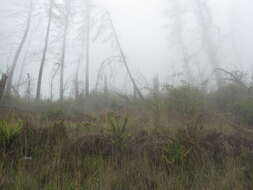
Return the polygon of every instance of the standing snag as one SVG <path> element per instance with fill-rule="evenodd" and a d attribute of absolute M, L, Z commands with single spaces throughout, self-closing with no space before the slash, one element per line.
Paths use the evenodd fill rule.
<path fill-rule="evenodd" d="M 39 72 L 37 85 L 36 98 L 38 101 L 41 97 L 41 86 L 43 73 L 44 67 L 46 60 L 46 58 L 48 50 L 49 38 L 51 29 L 52 19 L 53 10 L 54 0 L 49 0 L 50 5 L 49 6 L 49 15 L 47 25 L 47 29 L 46 33 L 45 42 L 43 50 L 42 60 L 41 60 Z"/>
<path fill-rule="evenodd" d="M 125 68 L 126 68 L 127 73 L 133 85 L 135 90 L 136 90 L 136 92 L 141 99 L 144 100 L 144 97 L 141 91 L 137 85 L 137 84 L 131 72 L 125 56 L 124 52 L 122 48 L 119 40 L 118 35 L 114 26 L 111 18 L 109 13 L 107 12 L 108 19 L 110 23 L 110 24 L 113 34 L 114 37 L 120 53 L 121 58 Z"/>
<path fill-rule="evenodd" d="M 10 73 L 7 75 L 9 76 L 7 81 L 6 88 L 6 94 L 10 94 L 10 93 L 12 86 L 12 82 L 14 73 L 16 69 L 17 64 L 24 46 L 26 42 L 30 31 L 32 18 L 33 8 L 33 0 L 31 0 L 30 5 L 29 11 L 27 19 L 24 33 L 20 43 L 19 42 L 18 48 L 15 53 L 14 59 L 11 68 Z"/>
<path fill-rule="evenodd" d="M 6 85 L 7 79 L 8 78 L 6 74 L 3 74 L 1 79 L 0 82 L 0 102 L 3 96 L 4 90 Z"/>
<path fill-rule="evenodd" d="M 66 53 L 67 39 L 69 30 L 71 9 L 71 2 L 67 0 L 65 0 L 64 5 L 64 9 L 66 9 L 62 11 L 63 13 L 63 25 L 64 23 L 63 36 L 62 49 L 61 53 L 62 53 L 61 57 L 60 70 L 60 90 L 59 92 L 60 96 L 60 100 L 63 101 L 64 95 L 64 79 L 66 59 Z"/>
<path fill-rule="evenodd" d="M 195 4 L 195 8 L 196 7 L 194 12 L 196 16 L 197 21 L 200 27 L 201 32 L 201 36 L 203 44 L 203 47 L 209 60 L 209 63 L 213 71 L 215 71 L 215 69 L 220 67 L 221 63 L 220 64 L 220 59 L 215 42 L 213 38 L 213 34 L 211 33 L 213 25 L 213 22 L 210 8 L 207 4 L 207 1 L 195 0 L 194 0 Z M 218 88 L 222 87 L 224 85 L 222 79 L 222 77 L 219 72 L 215 72 L 215 78 Z"/>

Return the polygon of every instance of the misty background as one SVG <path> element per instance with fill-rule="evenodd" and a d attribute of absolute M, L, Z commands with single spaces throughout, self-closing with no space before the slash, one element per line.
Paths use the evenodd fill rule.
<path fill-rule="evenodd" d="M 122 63 L 116 60 L 109 64 L 105 65 L 101 71 L 101 64 L 109 57 L 119 55 L 119 50 L 111 33 L 111 29 L 107 21 L 101 17 L 105 12 L 109 13 L 123 51 L 131 71 L 139 87 L 143 91 L 151 85 L 154 77 L 158 76 L 161 83 L 180 84 L 183 80 L 199 86 L 208 79 L 210 86 L 215 86 L 214 68 L 210 65 L 205 46 L 205 40 L 203 36 L 200 15 L 207 21 L 205 26 L 213 50 L 219 67 L 230 71 L 237 70 L 247 73 L 247 80 L 250 80 L 252 72 L 253 26 L 253 2 L 249 0 L 150 0 L 92 0 L 90 12 L 91 23 L 89 44 L 90 48 L 89 54 L 90 58 L 90 91 L 94 90 L 97 83 L 98 90 L 103 88 L 103 81 L 98 79 L 99 70 L 107 77 L 109 87 L 117 91 L 132 93 L 132 84 Z M 12 83 L 19 89 L 21 93 L 25 93 L 28 73 L 31 80 L 32 95 L 35 96 L 40 65 L 45 39 L 48 17 L 49 0 L 34 0 L 31 21 L 31 26 L 27 37 L 18 59 Z M 87 10 L 87 0 L 71 0 L 71 21 L 69 25 L 66 41 L 66 54 L 64 70 L 64 97 L 74 96 L 73 84 L 78 64 L 80 64 L 78 80 L 81 84 L 80 91 L 84 91 L 86 54 L 85 50 L 87 26 L 86 14 Z M 6 73 L 12 66 L 14 57 L 24 32 L 29 11 L 30 0 L 11 0 L 0 2 L 0 73 Z M 63 32 L 64 25 L 61 16 L 61 11 L 56 7 L 64 7 L 64 1 L 55 0 L 56 8 L 53 8 L 53 17 L 50 31 L 48 47 L 42 81 L 42 98 L 48 98 L 52 88 L 54 98 L 59 98 L 59 66 L 61 61 Z M 196 2 L 201 2 L 205 9 L 200 8 Z M 185 58 L 190 69 L 186 69 Z M 198 9 L 203 10 L 198 13 Z"/>

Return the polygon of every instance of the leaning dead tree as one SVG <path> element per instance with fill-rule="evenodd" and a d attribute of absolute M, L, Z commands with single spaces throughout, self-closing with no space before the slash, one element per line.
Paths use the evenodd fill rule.
<path fill-rule="evenodd" d="M 33 31 L 32 29 L 30 36 L 29 34 L 29 39 L 27 41 L 26 49 L 24 51 L 24 56 L 22 60 L 20 66 L 21 64 L 20 72 L 19 70 L 18 82 L 22 81 L 22 78 L 24 74 L 26 65 L 27 65 L 27 59 L 31 56 L 30 54 L 31 48 L 32 38 L 35 32 L 35 28 L 37 30 L 38 27 L 34 27 Z M 20 84 L 19 86 L 18 84 L 17 91 L 19 91 Z"/>
<path fill-rule="evenodd" d="M 36 99 L 39 100 L 41 96 L 41 88 L 43 73 L 45 63 L 48 49 L 49 39 L 50 31 L 52 22 L 52 18 L 53 10 L 54 0 L 49 0 L 49 8 L 48 12 L 49 14 L 48 18 L 46 34 L 44 47 L 43 49 L 43 53 L 40 65 L 39 73 L 38 78 L 37 84 Z"/>
<path fill-rule="evenodd" d="M 24 33 L 16 51 L 15 54 L 11 67 L 9 74 L 8 72 L 8 77 L 6 87 L 6 94 L 10 94 L 10 93 L 12 86 L 12 82 L 14 73 L 19 59 L 23 48 L 27 39 L 30 30 L 31 24 L 31 22 L 33 10 L 33 0 L 31 0 L 30 5 L 30 6 L 27 18 L 25 29 Z"/>
<path fill-rule="evenodd" d="M 144 100 L 144 97 L 136 83 L 136 82 L 131 72 L 128 64 L 123 50 L 120 43 L 118 35 L 114 26 L 110 15 L 109 12 L 106 12 L 107 18 L 110 24 L 110 26 L 112 30 L 114 39 L 115 39 L 116 43 L 120 53 L 120 57 L 121 57 L 123 63 L 129 77 L 133 85 L 135 90 L 136 90 L 136 92 L 141 99 Z"/>
<path fill-rule="evenodd" d="M 111 36 L 109 38 L 115 41 L 117 48 L 119 51 L 119 55 L 115 56 L 112 56 L 104 60 L 101 65 L 98 73 L 96 85 L 96 91 L 98 87 L 98 83 L 101 78 L 102 75 L 101 74 L 106 64 L 107 65 L 116 62 L 118 62 L 123 63 L 123 67 L 124 66 L 132 84 L 135 90 L 137 95 L 143 100 L 144 100 L 144 97 L 135 80 L 130 69 L 123 50 L 117 33 L 110 15 L 109 12 L 105 11 L 102 15 L 101 22 L 103 23 L 102 26 L 99 27 L 98 32 L 96 36 L 100 35 L 102 32 L 103 27 L 108 24 L 108 26 L 104 28 L 110 28 L 111 32 Z"/>

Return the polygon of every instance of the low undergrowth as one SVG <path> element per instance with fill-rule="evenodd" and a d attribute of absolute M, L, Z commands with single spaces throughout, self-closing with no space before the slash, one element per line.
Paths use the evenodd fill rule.
<path fill-rule="evenodd" d="M 57 122 L 48 127 L 38 126 L 33 126 L 29 121 L 23 122 L 18 121 L 12 122 L 2 120 L 0 127 L 1 134 L 0 189 L 64 189 L 68 190 L 75 189 L 117 190 L 122 189 L 208 189 L 250 189 L 253 184 L 253 140 L 250 136 L 238 135 L 236 131 L 226 134 L 213 129 L 206 128 L 205 124 L 199 120 L 188 122 L 187 126 L 182 126 L 173 133 L 156 130 L 154 132 L 145 130 L 133 133 L 129 130 L 127 117 L 109 113 L 105 130 L 93 132 L 85 132 L 75 137 L 73 136 L 75 128 L 69 128 L 65 122 Z"/>
<path fill-rule="evenodd" d="M 253 140 L 252 117 L 253 113 L 252 94 L 247 88 L 234 85 L 229 85 L 209 94 L 200 89 L 189 86 L 168 88 L 166 93 L 147 97 L 146 102 L 138 101 L 120 106 L 113 106 L 105 105 L 105 110 L 85 112 L 79 104 L 78 109 L 69 102 L 64 105 L 57 103 L 48 104 L 43 102 L 34 109 L 30 106 L 26 109 L 21 107 L 14 110 L 7 108 L 0 110 L 0 189 L 14 189 L 77 190 L 163 190 L 167 189 L 222 190 L 234 189 L 238 190 L 253 189 Z"/>

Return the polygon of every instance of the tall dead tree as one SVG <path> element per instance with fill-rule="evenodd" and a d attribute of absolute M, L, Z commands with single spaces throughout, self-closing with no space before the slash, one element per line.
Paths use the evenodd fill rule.
<path fill-rule="evenodd" d="M 30 38 L 26 49 L 24 55 L 21 65 L 21 67 L 18 78 L 19 83 L 22 79 L 24 72 L 26 64 L 26 63 L 28 56 L 30 46 L 31 42 L 31 38 Z M 18 84 L 17 90 L 19 91 L 20 84 L 19 86 Z"/>
<path fill-rule="evenodd" d="M 128 75 L 133 85 L 135 90 L 136 90 L 136 92 L 141 99 L 144 100 L 144 97 L 136 83 L 136 82 L 131 72 L 126 59 L 124 52 L 122 48 L 119 40 L 118 35 L 112 21 L 110 14 L 107 11 L 106 15 L 107 14 L 108 19 L 110 23 L 110 24 L 113 34 L 115 40 L 120 53 L 121 58 Z"/>
<path fill-rule="evenodd" d="M 79 58 L 75 73 L 74 80 L 75 97 L 78 98 L 81 92 L 80 91 L 80 85 L 81 83 L 79 78 L 79 74 L 81 67 L 82 64 L 86 65 L 85 66 L 85 76 L 84 74 L 85 80 L 84 78 L 85 82 L 84 92 L 87 97 L 90 93 L 90 47 L 90 43 L 91 17 L 91 8 L 92 8 L 91 4 L 91 0 L 85 0 L 84 7 L 85 5 L 85 9 L 84 12 L 82 8 L 81 12 L 81 16 L 83 17 L 81 25 L 82 27 L 80 28 L 82 28 L 79 35 L 81 36 L 80 43 L 81 41 L 81 47 L 80 58 Z"/>
<path fill-rule="evenodd" d="M 107 97 L 109 93 L 108 87 L 108 83 L 107 76 L 104 76 L 104 95 Z"/>
<path fill-rule="evenodd" d="M 90 90 L 90 84 L 89 80 L 90 76 L 89 77 L 90 71 L 89 72 L 90 68 L 90 20 L 91 8 L 91 4 L 90 0 L 86 0 L 87 4 L 86 2 L 86 35 L 85 40 L 86 44 L 85 48 L 86 52 L 86 58 L 85 75 L 85 95 L 88 96 L 89 96 Z"/>
<path fill-rule="evenodd" d="M 3 74 L 1 79 L 0 82 L 0 102 L 2 99 L 5 88 L 7 80 L 7 78 L 8 78 L 6 74 Z"/>
<path fill-rule="evenodd" d="M 202 43 L 207 55 L 211 66 L 214 73 L 215 73 L 215 77 L 218 88 L 222 86 L 223 84 L 222 77 L 220 73 L 219 72 L 215 72 L 217 68 L 220 68 L 220 61 L 218 55 L 217 48 L 212 37 L 213 37 L 212 33 L 211 33 L 213 25 L 212 20 L 212 18 L 209 6 L 207 4 L 207 0 L 194 0 L 195 4 L 195 8 L 194 13 L 196 14 L 196 18 L 199 24 L 201 31 Z"/>
<path fill-rule="evenodd" d="M 62 101 L 64 97 L 64 72 L 65 64 L 66 52 L 66 48 L 68 32 L 70 21 L 70 16 L 71 4 L 69 0 L 65 0 L 65 5 L 64 3 L 65 9 L 65 11 L 63 11 L 63 22 L 64 26 L 63 33 L 63 38 L 62 51 L 60 67 L 60 100 Z"/>
<path fill-rule="evenodd" d="M 31 0 L 28 14 L 25 27 L 24 33 L 16 51 L 15 54 L 10 71 L 8 74 L 8 77 L 6 87 L 6 93 L 7 95 L 11 93 L 10 92 L 12 87 L 12 82 L 15 70 L 19 59 L 23 48 L 27 39 L 28 35 L 30 30 L 32 17 L 33 9 L 33 0 Z"/>
<path fill-rule="evenodd" d="M 74 78 L 74 91 L 75 97 L 77 100 L 80 94 L 80 88 L 79 75 L 79 71 L 81 64 L 81 59 L 79 59 L 78 64 L 77 64 L 75 73 Z"/>
<path fill-rule="evenodd" d="M 22 77 L 24 76 L 25 68 L 28 62 L 27 63 L 28 58 L 32 57 L 31 56 L 30 52 L 32 47 L 31 46 L 33 39 L 34 34 L 38 31 L 39 28 L 37 24 L 31 31 L 29 36 L 27 40 L 26 50 L 25 48 L 24 53 L 24 54 L 23 58 L 21 62 L 21 67 L 19 73 L 18 80 L 19 82 L 22 81 Z M 19 91 L 20 85 L 17 85 L 17 91 Z M 38 24 L 40 23 L 38 20 Z"/>
<path fill-rule="evenodd" d="M 29 101 L 31 100 L 31 77 L 29 73 L 27 73 L 27 87 L 25 92 L 25 96 L 28 102 Z"/>
<path fill-rule="evenodd" d="M 183 67 L 188 81 L 192 82 L 194 81 L 194 77 L 190 67 L 190 61 L 191 55 L 190 57 L 189 51 L 186 46 L 183 39 L 184 39 L 183 30 L 184 32 L 183 23 L 184 25 L 184 20 L 183 15 L 184 11 L 181 2 L 178 0 L 172 0 L 171 3 L 172 3 L 173 17 L 174 21 L 173 26 L 173 34 L 174 34 L 178 49 L 179 49 L 181 57 L 182 57 Z"/>
<path fill-rule="evenodd" d="M 153 92 L 155 96 L 158 96 L 160 93 L 160 82 L 158 74 L 157 76 L 153 78 Z"/>
<path fill-rule="evenodd" d="M 43 73 L 45 63 L 47 54 L 48 47 L 49 41 L 50 32 L 52 21 L 53 8 L 54 0 L 49 0 L 48 20 L 47 25 L 45 40 L 43 51 L 42 59 L 41 60 L 39 72 L 37 84 L 36 98 L 38 101 L 41 97 L 41 88 Z"/>
<path fill-rule="evenodd" d="M 61 66 L 61 64 L 55 63 L 55 67 L 56 65 L 55 69 L 52 70 L 52 72 L 50 84 L 50 100 L 53 101 L 53 93 L 54 87 L 53 89 L 54 81 L 54 80 L 57 74 L 58 73 Z"/>
<path fill-rule="evenodd" d="M 235 0 L 231 0 L 230 6 L 231 6 L 229 22 L 231 28 L 230 37 L 230 42 L 232 46 L 232 53 L 234 54 L 232 59 L 233 59 L 234 64 L 239 67 L 240 70 L 242 70 L 241 65 L 242 67 L 242 61 L 239 48 L 238 45 L 237 30 L 238 32 L 238 23 L 240 23 L 239 15 L 238 14 L 237 10 L 238 4 L 239 2 Z"/>

